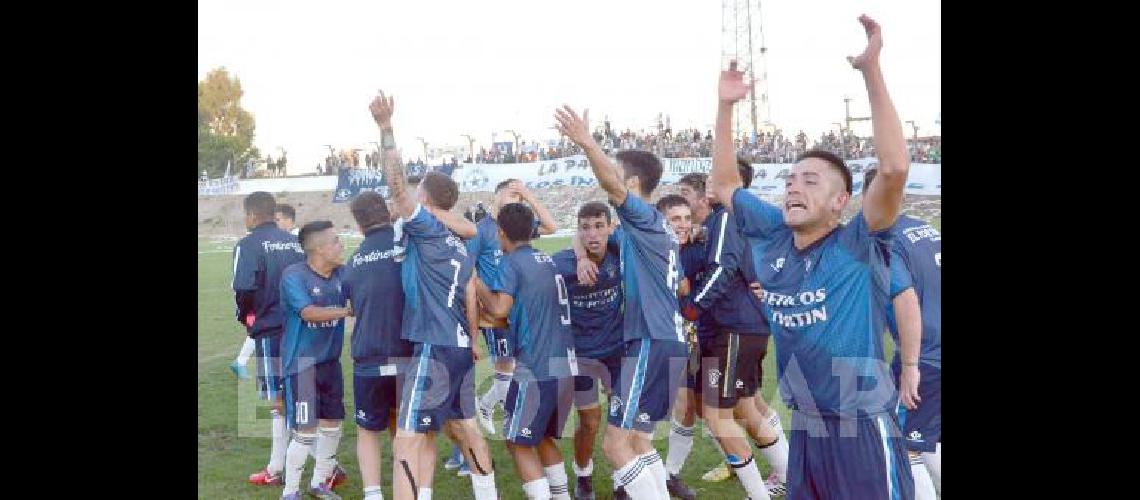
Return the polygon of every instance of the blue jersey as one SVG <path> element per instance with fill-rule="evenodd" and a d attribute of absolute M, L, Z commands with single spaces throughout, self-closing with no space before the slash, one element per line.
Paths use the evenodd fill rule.
<path fill-rule="evenodd" d="M 280 279 L 285 268 L 294 263 L 303 261 L 305 257 L 296 237 L 278 228 L 274 222 L 266 222 L 256 227 L 235 245 L 233 256 L 233 264 L 234 270 L 232 288 L 236 293 L 253 293 L 253 310 L 255 321 L 248 334 L 254 339 L 267 334 L 273 335 L 280 332 L 285 322 L 279 304 Z"/>
<path fill-rule="evenodd" d="M 346 307 L 346 298 L 342 286 L 343 266 L 338 268 L 326 279 L 311 269 L 306 261 L 290 265 L 284 272 L 281 279 L 281 295 L 286 321 L 281 347 L 283 371 L 288 375 L 295 374 L 319 363 L 339 359 L 343 344 L 344 318 L 320 322 L 313 322 L 302 319 L 301 312 L 306 306 L 333 307 Z"/>
<path fill-rule="evenodd" d="M 628 341 L 642 339 L 666 340 L 686 342 L 678 307 L 677 290 L 681 276 L 678 238 L 668 225 L 664 216 L 637 196 L 627 192 L 625 202 L 615 207 L 615 211 L 622 224 L 611 237 L 619 242 L 621 271 L 623 277 L 624 297 L 623 340 Z"/>
<path fill-rule="evenodd" d="M 564 279 L 570 295 L 572 326 L 576 356 L 600 359 L 623 352 L 622 313 L 623 296 L 619 257 L 615 252 L 607 251 L 602 262 L 598 267 L 597 283 L 591 286 L 579 284 L 576 269 L 577 259 L 572 249 L 565 249 L 552 256 L 558 272 Z"/>
<path fill-rule="evenodd" d="M 768 335 L 770 331 L 759 301 L 751 291 L 746 275 L 752 275 L 744 269 L 752 265 L 747 243 L 737 226 L 723 205 L 718 203 L 713 206 L 713 211 L 705 221 L 708 237 L 706 246 L 707 260 L 702 264 L 706 270 L 700 283 L 694 284 L 693 301 L 703 311 L 708 311 L 712 323 L 711 328 L 730 330 L 738 334 Z"/>
<path fill-rule="evenodd" d="M 479 279 L 492 289 L 499 285 L 499 268 L 500 260 L 503 254 L 498 237 L 499 226 L 494 218 L 487 216 L 476 223 L 477 235 L 466 242 L 468 253 L 474 260 Z M 531 238 L 538 238 L 539 221 L 535 219 Z"/>
<path fill-rule="evenodd" d="M 406 242 L 406 256 L 401 271 L 402 285 L 405 297 L 402 338 L 415 342 L 454 347 L 470 348 L 470 334 L 467 329 L 465 291 L 473 270 L 472 261 L 462 240 L 453 234 L 429 211 L 417 205 L 411 217 L 401 224 Z"/>
<path fill-rule="evenodd" d="M 688 279 L 690 287 L 690 294 L 681 301 L 682 305 L 686 301 L 692 301 L 698 292 L 698 286 L 704 278 L 706 269 L 707 250 L 705 240 L 680 245 L 680 253 L 684 276 Z M 696 323 L 697 335 L 701 338 L 710 338 L 716 335 L 715 324 L 710 310 L 702 309 Z"/>
<path fill-rule="evenodd" d="M 884 359 L 883 332 L 886 327 L 886 307 L 888 303 L 890 236 L 888 231 L 870 232 L 862 213 L 802 250 L 794 248 L 792 230 L 784 223 L 781 210 L 743 189 L 737 189 L 733 196 L 734 217 L 751 244 L 756 274 L 766 293 L 763 306 L 775 339 L 780 390 L 788 405 L 806 412 L 827 415 L 871 415 L 893 410 L 897 392 Z"/>
<path fill-rule="evenodd" d="M 893 241 L 891 257 L 891 287 L 890 294 L 892 299 L 907 289 L 913 287 L 918 298 L 921 310 L 922 324 L 920 363 L 941 368 L 941 340 L 940 335 L 941 313 L 941 270 L 940 266 L 941 238 L 940 233 L 930 225 L 920 220 L 907 216 L 900 216 L 891 230 Z M 888 322 L 894 341 L 898 345 L 899 335 L 892 305 L 888 311 Z M 894 363 L 901 363 L 897 348 Z"/>
<path fill-rule="evenodd" d="M 401 338 L 404 297 L 400 276 L 401 263 L 397 262 L 393 228 L 389 225 L 367 231 L 363 242 L 346 262 L 343 283 L 346 295 L 350 300 L 356 314 L 351 343 L 352 355 L 356 371 L 376 369 L 390 357 L 410 356 L 413 348 L 409 342 Z"/>
<path fill-rule="evenodd" d="M 509 315 L 510 332 L 514 336 L 515 356 L 521 366 L 516 368 L 513 376 L 517 379 L 544 380 L 569 377 L 577 371 L 574 358 L 570 300 L 563 277 L 557 273 L 552 257 L 533 249 L 529 244 L 521 246 L 504 256 L 500 264 L 500 286 L 491 290 L 509 294 L 514 299 Z"/>

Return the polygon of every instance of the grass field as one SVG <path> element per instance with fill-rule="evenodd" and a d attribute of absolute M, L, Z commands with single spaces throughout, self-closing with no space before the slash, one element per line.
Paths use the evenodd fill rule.
<path fill-rule="evenodd" d="M 270 446 L 268 418 L 269 407 L 257 399 L 252 380 L 238 380 L 228 368 L 243 340 L 244 331 L 233 318 L 233 297 L 230 287 L 232 269 L 231 252 L 234 240 L 199 238 L 198 248 L 198 498 L 279 498 L 281 487 L 260 487 L 247 484 L 247 475 L 266 466 Z M 692 452 L 681 475 L 701 498 L 736 499 L 745 498 L 745 492 L 734 478 L 718 483 L 702 482 L 699 476 L 722 460 L 699 428 Z M 343 467 L 348 471 L 349 480 L 337 490 L 345 498 L 363 498 L 362 485 L 355 453 L 356 426 L 352 419 L 352 363 L 349 349 L 350 323 L 347 329 L 342 358 L 345 380 L 346 419 L 338 456 Z M 501 499 L 524 499 L 521 483 L 502 441 L 500 432 L 488 437 L 495 462 L 498 489 Z M 450 442 L 441 436 L 438 442 L 439 460 L 433 489 L 436 499 L 472 498 L 470 481 L 442 468 L 442 462 L 450 452 Z M 762 396 L 781 413 L 785 427 L 790 427 L 790 416 L 776 394 L 774 352 L 769 345 L 769 355 L 765 360 Z M 595 455 L 594 485 L 599 498 L 609 498 L 611 469 L 602 454 L 599 433 Z M 390 443 L 385 435 L 382 475 L 385 497 L 391 498 L 391 466 Z M 568 462 L 572 460 L 572 433 L 578 419 L 573 411 L 560 445 Z M 568 238 L 543 238 L 535 246 L 550 253 L 568 246 Z M 654 443 L 662 458 L 666 457 L 668 422 L 661 422 Z M 490 387 L 490 368 L 481 361 L 478 368 L 479 393 Z M 345 242 L 346 255 L 355 249 L 361 240 L 350 238 Z M 313 466 L 310 459 L 301 486 L 306 489 Z M 770 468 L 765 460 L 757 454 L 757 459 L 765 478 Z M 573 490 L 574 473 L 567 462 L 567 473 Z"/>

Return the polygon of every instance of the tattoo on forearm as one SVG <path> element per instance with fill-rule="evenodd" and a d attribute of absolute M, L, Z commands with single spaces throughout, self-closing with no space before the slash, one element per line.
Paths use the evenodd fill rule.
<path fill-rule="evenodd" d="M 395 149 L 389 149 L 385 148 L 382 158 L 383 167 L 389 188 L 389 192 L 390 196 L 393 201 L 404 199 L 407 195 L 407 184 L 402 166 L 402 162 L 398 154 Z M 390 130 L 385 132 L 385 137 L 391 137 L 392 134 Z"/>

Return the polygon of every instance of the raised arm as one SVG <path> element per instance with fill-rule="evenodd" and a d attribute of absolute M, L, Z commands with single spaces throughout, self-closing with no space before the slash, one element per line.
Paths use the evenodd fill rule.
<path fill-rule="evenodd" d="M 413 195 L 409 191 L 402 163 L 396 147 L 391 120 L 394 109 L 394 97 L 385 97 L 382 91 L 369 106 L 370 111 L 381 132 L 382 166 L 388 186 L 393 209 L 397 216 L 407 218 L 413 213 L 416 205 Z"/>
<path fill-rule="evenodd" d="M 744 74 L 737 70 L 737 62 L 732 60 L 728 70 L 722 71 L 718 85 L 718 100 L 714 136 L 712 166 L 707 187 L 728 209 L 732 211 L 732 196 L 736 189 L 743 185 L 737 168 L 732 129 L 732 113 L 734 105 L 750 91 L 752 85 L 743 83 Z"/>
<path fill-rule="evenodd" d="M 584 151 L 600 187 L 607 192 L 609 199 L 616 207 L 624 203 L 627 190 L 616 168 L 590 134 L 588 126 L 588 110 L 584 111 L 581 117 L 567 105 L 555 111 L 555 117 L 558 122 L 556 128 Z"/>
<path fill-rule="evenodd" d="M 471 239 L 475 237 L 477 233 L 476 225 L 461 215 L 450 211 L 434 208 L 428 209 L 443 225 L 463 239 Z"/>
<path fill-rule="evenodd" d="M 873 142 L 878 158 L 879 166 L 876 180 L 863 198 L 862 211 L 871 231 L 886 229 L 893 225 L 900 211 L 910 163 L 905 140 L 897 113 L 888 93 L 879 62 L 879 57 L 882 46 L 881 26 L 865 14 L 859 17 L 869 41 L 862 55 L 847 58 L 851 65 L 863 74 L 871 109 L 873 132 Z"/>
<path fill-rule="evenodd" d="M 540 223 L 538 233 L 542 235 L 546 235 L 554 233 L 557 229 L 557 225 L 551 213 L 521 181 L 513 181 L 510 185 L 509 189 L 515 189 L 523 200 L 531 206 Z"/>

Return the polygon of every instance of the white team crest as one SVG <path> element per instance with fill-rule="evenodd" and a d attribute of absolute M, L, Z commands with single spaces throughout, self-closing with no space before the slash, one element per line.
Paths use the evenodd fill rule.
<path fill-rule="evenodd" d="M 365 419 L 366 417 L 365 411 L 363 410 L 358 410 L 357 413 L 357 418 L 361 419 Z"/>
<path fill-rule="evenodd" d="M 316 296 L 320 295 L 321 290 L 320 289 L 319 287 L 314 287 L 311 291 L 312 295 Z"/>
<path fill-rule="evenodd" d="M 638 421 L 643 423 L 648 422 L 649 422 L 649 415 L 646 413 L 640 413 L 638 417 Z"/>
<path fill-rule="evenodd" d="M 622 404 L 622 400 L 617 396 L 612 396 L 610 402 L 610 414 L 616 414 L 620 409 Z"/>
<path fill-rule="evenodd" d="M 743 381 L 738 379 L 736 382 L 735 387 L 737 389 L 742 389 L 744 386 Z"/>
<path fill-rule="evenodd" d="M 769 266 L 775 271 L 778 272 L 782 269 L 785 261 L 785 258 L 781 257 L 782 258 L 777 258 L 775 262 Z"/>
<path fill-rule="evenodd" d="M 425 425 L 430 425 L 432 420 L 430 416 L 426 416 L 421 419 L 422 424 Z"/>
<path fill-rule="evenodd" d="M 710 387 L 718 387 L 719 380 L 721 376 L 721 372 L 717 369 L 713 369 L 709 371 L 709 381 Z"/>
<path fill-rule="evenodd" d="M 520 434 L 524 437 L 531 437 L 532 433 L 531 429 L 524 427 L 525 428 L 521 429 Z"/>
<path fill-rule="evenodd" d="M 910 440 L 914 441 L 918 441 L 922 440 L 922 436 L 920 432 L 916 430 L 910 433 L 909 438 Z"/>

